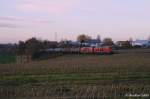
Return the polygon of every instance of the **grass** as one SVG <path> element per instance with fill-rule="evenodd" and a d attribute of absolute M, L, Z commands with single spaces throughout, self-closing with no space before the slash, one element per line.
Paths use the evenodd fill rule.
<path fill-rule="evenodd" d="M 128 53 L 126 54 L 118 54 L 102 56 L 96 55 L 68 55 L 62 56 L 52 59 L 40 61 L 36 61 L 27 63 L 19 64 L 5 64 L 0 66 L 0 75 L 12 75 L 19 74 L 17 75 L 24 74 L 43 74 L 62 73 L 103 73 L 118 72 L 122 73 L 138 72 L 142 73 L 143 72 L 149 72 L 150 68 L 149 63 L 150 65 L 150 54 L 144 53 L 139 53 L 131 54 L 133 53 Z"/>
<path fill-rule="evenodd" d="M 77 73 L 73 74 L 57 74 L 41 75 L 19 75 L 5 76 L 1 76 L 0 81 L 0 85 L 2 86 L 6 86 L 10 85 L 8 86 L 21 85 L 37 83 L 49 82 L 56 81 L 60 82 L 63 81 L 70 81 L 70 82 L 74 81 L 78 81 L 82 82 L 83 85 L 83 82 L 88 82 L 90 84 L 91 81 L 109 80 L 112 81 L 135 81 L 133 82 L 137 81 L 137 82 L 142 79 L 142 80 L 146 82 L 146 81 L 149 82 L 150 80 L 150 74 L 146 74 L 146 73 L 141 75 L 140 73 L 134 74 L 136 73 L 132 74 L 134 73 L 126 74 L 110 73 L 87 73 L 79 74 L 81 73 L 76 74 Z M 93 85 L 93 82 L 92 83 Z"/>
<path fill-rule="evenodd" d="M 137 50 L 121 50 L 118 54 L 110 55 L 66 55 L 58 57 L 51 59 L 20 64 L 12 63 L 14 64 L 0 64 L 0 97 L 6 97 L 4 96 L 13 97 L 35 97 L 35 99 L 39 97 L 53 97 L 54 99 L 57 97 L 75 97 L 73 99 L 77 99 L 82 97 L 90 99 L 99 99 L 98 97 L 109 99 L 122 96 L 121 99 L 129 99 L 127 98 L 133 99 L 130 97 L 125 97 L 125 94 L 131 93 L 134 94 L 150 94 L 150 49 L 139 49 Z M 142 99 L 146 99 L 143 96 Z"/>

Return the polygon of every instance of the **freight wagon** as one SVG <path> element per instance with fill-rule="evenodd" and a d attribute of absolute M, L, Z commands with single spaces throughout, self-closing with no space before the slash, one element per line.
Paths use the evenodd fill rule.
<path fill-rule="evenodd" d="M 76 53 L 81 54 L 112 54 L 113 52 L 112 47 L 108 46 L 105 46 L 101 47 L 87 47 L 73 48 L 52 48 L 44 50 L 44 51 L 52 53 L 60 53 L 58 52 L 63 53 L 71 53 L 78 54 Z"/>

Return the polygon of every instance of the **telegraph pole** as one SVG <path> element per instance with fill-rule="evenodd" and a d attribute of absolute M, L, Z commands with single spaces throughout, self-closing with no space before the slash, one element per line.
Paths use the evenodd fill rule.
<path fill-rule="evenodd" d="M 57 32 L 55 32 L 55 41 L 57 41 Z"/>

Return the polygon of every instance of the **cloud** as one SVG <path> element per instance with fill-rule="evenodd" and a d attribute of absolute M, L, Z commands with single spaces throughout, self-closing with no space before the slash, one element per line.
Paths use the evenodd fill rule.
<path fill-rule="evenodd" d="M 69 11 L 74 4 L 76 0 L 31 0 L 33 1 L 29 0 L 23 0 L 21 3 L 21 0 L 18 4 L 17 8 L 22 11 L 27 12 L 31 12 L 44 13 L 55 14 L 55 15 L 64 13 L 68 11 Z"/>
<path fill-rule="evenodd" d="M 54 23 L 54 21 L 47 20 L 38 18 L 34 18 L 36 19 L 30 19 L 31 22 L 36 23 L 46 24 L 50 23 Z"/>
<path fill-rule="evenodd" d="M 13 17 L 1 16 L 0 15 L 0 20 L 5 21 L 14 21 L 17 20 Z"/>
<path fill-rule="evenodd" d="M 0 28 L 14 28 L 19 27 L 17 25 L 9 23 L 0 23 Z"/>
<path fill-rule="evenodd" d="M 55 21 L 45 20 L 47 19 L 35 18 L 23 18 L 19 17 L 5 16 L 0 16 L 0 28 L 20 28 L 32 26 L 35 25 L 33 26 L 37 25 L 41 25 L 39 26 L 49 24 L 54 22 Z"/>
<path fill-rule="evenodd" d="M 12 24 L 16 23 L 16 24 L 25 23 L 39 24 L 45 24 L 54 23 L 54 21 L 48 20 L 41 18 L 24 18 L 26 17 L 23 18 L 19 17 L 5 16 L 0 16 L 0 22 L 7 23 L 13 23 L 10 25 L 12 26 Z M 5 23 L 4 26 L 6 25 Z M 2 26 L 3 26 L 3 25 L 2 24 Z"/>

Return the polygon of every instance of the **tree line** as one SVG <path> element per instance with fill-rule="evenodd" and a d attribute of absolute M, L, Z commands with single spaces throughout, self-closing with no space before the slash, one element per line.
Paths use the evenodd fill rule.
<path fill-rule="evenodd" d="M 19 41 L 16 48 L 16 54 L 19 55 L 33 55 L 38 52 L 42 49 L 54 48 L 59 47 L 69 47 L 72 45 L 69 45 L 69 42 L 68 44 L 64 42 L 66 41 L 60 41 L 59 43 L 55 41 L 41 40 L 34 37 L 31 38 L 25 41 Z M 81 44 L 87 41 L 88 40 L 93 39 L 89 36 L 84 34 L 82 34 L 77 37 L 77 41 L 81 43 Z M 113 42 L 111 38 L 105 38 L 103 41 L 105 45 L 113 45 Z M 99 38 L 100 40 L 100 37 Z"/>
<path fill-rule="evenodd" d="M 46 40 L 40 40 L 36 38 L 32 37 L 34 38 L 31 38 L 25 41 L 19 41 L 18 46 L 17 44 L 16 54 L 19 55 L 32 55 L 38 52 L 42 49 L 53 48 L 57 47 L 57 42 L 53 42 Z"/>
<path fill-rule="evenodd" d="M 92 39 L 92 37 L 84 34 L 79 35 L 77 38 L 77 42 L 78 40 L 81 44 L 91 39 Z M 99 39 L 102 43 L 103 41 L 103 45 L 112 46 L 114 43 L 112 39 L 108 37 L 109 38 L 104 38 L 104 39 L 102 42 L 100 37 L 98 34 L 97 39 L 98 41 Z"/>
<path fill-rule="evenodd" d="M 55 48 L 59 47 L 61 48 L 74 47 L 74 46 L 70 44 L 68 40 L 63 40 L 59 42 L 55 41 L 41 40 L 34 37 L 31 38 L 25 41 L 19 41 L 19 43 L 17 45 L 16 50 L 16 54 L 21 56 L 22 55 L 33 56 L 37 53 L 42 49 Z M 84 34 L 80 34 L 82 35 L 78 35 L 77 38 L 77 42 L 80 42 L 81 45 L 77 45 L 76 47 L 80 47 L 84 46 L 82 44 L 87 42 L 88 40 L 92 40 L 92 37 Z M 100 41 L 105 46 L 114 46 L 114 43 L 112 39 L 108 37 L 103 39 L 102 41 L 99 35 L 98 35 L 96 39 Z M 128 41 L 124 43 L 124 46 L 128 48 L 131 46 L 129 41 Z"/>

